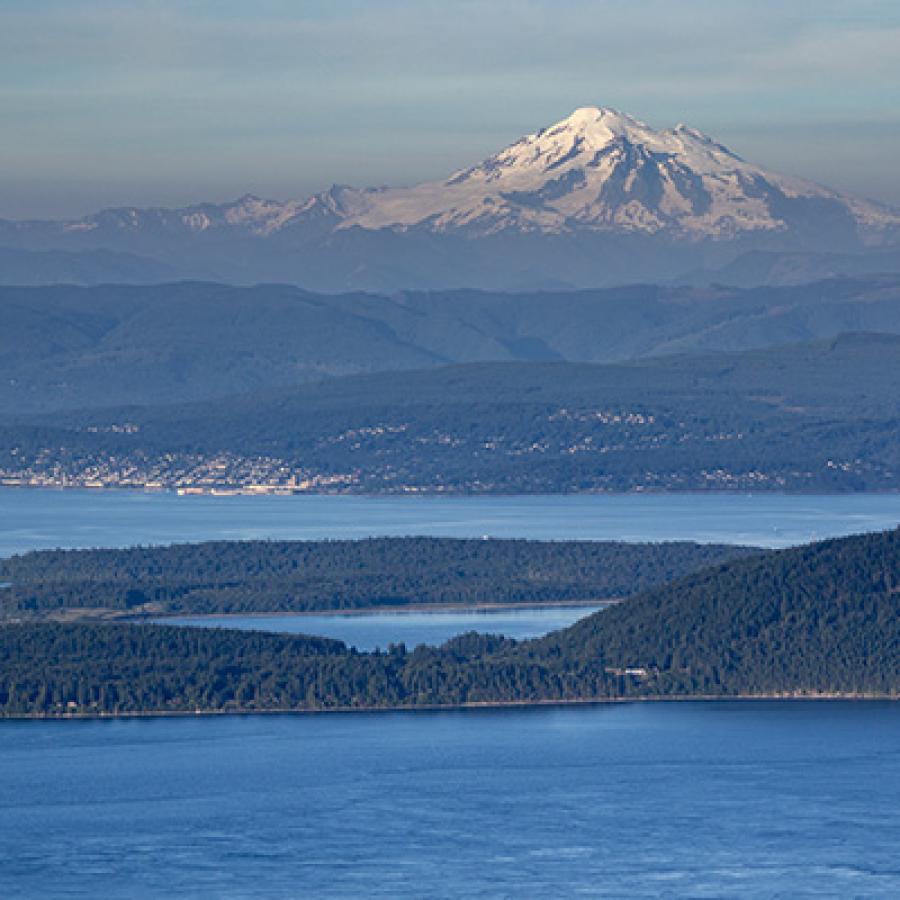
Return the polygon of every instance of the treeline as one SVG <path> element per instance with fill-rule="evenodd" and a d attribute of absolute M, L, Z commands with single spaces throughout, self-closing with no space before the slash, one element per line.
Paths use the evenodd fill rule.
<path fill-rule="evenodd" d="M 337 642 L 276 634 L 152 625 L 67 625 L 42 623 L 0 626 L 0 714 L 37 714 L 219 711 L 357 709 L 423 705 L 453 705 L 510 698 L 553 699 L 566 694 L 574 699 L 585 684 L 568 673 L 566 663 L 523 666 L 508 655 L 517 645 L 502 638 L 469 634 L 438 648 L 393 646 L 383 653 L 358 653 Z M 608 680 L 601 671 L 597 679 L 597 690 Z"/>
<path fill-rule="evenodd" d="M 37 551 L 0 561 L 0 580 L 12 583 L 0 592 L 0 612 L 8 618 L 39 616 L 74 610 L 104 610 L 136 615 L 274 612 L 375 608 L 382 606 L 501 603 L 506 604 L 620 598 L 674 579 L 702 567 L 752 553 L 749 548 L 679 542 L 648 544 L 579 541 L 563 542 L 487 539 L 420 538 L 382 538 L 351 541 L 266 541 L 216 542 L 118 550 Z"/>
<path fill-rule="evenodd" d="M 542 639 L 517 643 L 497 636 L 463 635 L 438 648 L 392 646 L 385 652 L 359 653 L 336 641 L 300 636 L 149 625 L 27 623 L 0 626 L 0 711 L 6 715 L 53 715 L 101 713 L 347 709 L 596 700 L 628 697 L 845 694 L 900 697 L 900 530 L 767 553 L 719 565 L 648 592 Z"/>
<path fill-rule="evenodd" d="M 625 608 L 611 608 L 601 617 L 588 617 L 569 629 L 536 642 L 531 649 L 539 658 L 549 653 L 575 659 L 601 658 L 612 667 L 640 666 L 650 671 L 655 690 L 664 693 L 775 693 L 790 690 L 897 693 L 900 689 L 900 529 L 888 532 L 827 541 L 713 567 L 631 600 Z"/>

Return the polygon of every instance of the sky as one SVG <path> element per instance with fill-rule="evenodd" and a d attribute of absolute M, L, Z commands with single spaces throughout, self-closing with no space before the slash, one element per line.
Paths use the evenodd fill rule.
<path fill-rule="evenodd" d="M 900 207 L 900 3 L 894 0 L 364 0 L 0 0 L 0 218 L 71 217 L 118 205 L 183 205 L 200 201 L 227 201 L 248 192 L 279 199 L 304 197 L 336 183 L 357 185 L 404 184 L 445 176 L 586 105 L 613 106 L 659 128 L 682 122 L 701 129 L 753 162 Z"/>

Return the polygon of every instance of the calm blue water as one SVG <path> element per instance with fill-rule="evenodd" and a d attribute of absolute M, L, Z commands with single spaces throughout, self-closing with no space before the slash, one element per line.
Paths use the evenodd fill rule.
<path fill-rule="evenodd" d="M 0 729 L 0 891 L 3 897 L 492 897 L 900 897 L 900 703 L 822 703 L 680 703 L 510 711 L 4 723 Z"/>
<path fill-rule="evenodd" d="M 221 616 L 164 618 L 157 621 L 188 626 L 217 627 L 320 635 L 340 640 L 360 650 L 386 649 L 388 643 L 404 643 L 410 648 L 423 644 L 438 645 L 459 634 L 471 631 L 498 633 L 516 639 L 533 638 L 570 625 L 601 607 L 580 606 L 496 611 L 414 612 L 345 615 Z"/>
<path fill-rule="evenodd" d="M 168 493 L 65 491 L 0 488 L 0 557 L 30 549 L 61 547 L 119 546 L 213 539 L 281 538 L 285 539 L 352 538 L 380 535 L 496 536 L 547 539 L 689 540 L 740 543 L 774 547 L 806 542 L 813 539 L 892 527 L 900 523 L 900 494 L 869 494 L 810 496 L 767 494 L 675 494 L 495 496 L 491 497 L 378 497 L 334 496 L 257 497 L 181 497 Z"/>
<path fill-rule="evenodd" d="M 155 719 L 114 721 L 0 722 L 0 897 L 7 897 L 508 897 L 710 897 L 900 897 L 900 703 L 786 703 L 644 704 L 506 711 Z M 217 538 L 357 537 L 375 534 L 426 534 L 653 540 L 684 538 L 777 546 L 900 523 L 900 494 L 817 497 L 708 495 L 457 498 L 179 498 L 173 495 L 0 490 L 0 555 L 41 547 L 123 545 Z M 479 615 L 485 631 L 560 627 L 525 610 L 487 614 L 415 615 L 416 619 L 318 617 L 320 630 L 361 645 L 415 639 L 400 632 L 409 626 L 441 640 Z M 254 626 L 310 630 L 311 616 L 291 620 L 261 619 Z M 541 610 L 539 615 L 586 615 L 587 610 Z"/>

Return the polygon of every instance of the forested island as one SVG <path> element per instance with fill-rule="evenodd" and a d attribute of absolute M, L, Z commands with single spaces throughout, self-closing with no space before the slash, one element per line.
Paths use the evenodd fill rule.
<path fill-rule="evenodd" d="M 464 635 L 436 648 L 391 646 L 385 652 L 361 653 L 337 641 L 313 637 L 154 625 L 27 623 L 0 625 L 0 709 L 5 716 L 36 716 L 388 709 L 701 697 L 784 697 L 809 696 L 900 697 L 900 529 L 757 554 L 715 565 L 650 590 L 541 639 L 517 642 L 497 636 Z"/>
<path fill-rule="evenodd" d="M 7 619 L 62 618 L 97 618 L 244 613 L 287 613 L 421 607 L 493 606 L 615 600 L 708 566 L 755 552 L 751 548 L 678 542 L 635 544 L 619 542 L 468 539 L 415 537 L 312 541 L 224 541 L 129 549 L 36 551 L 0 561 L 0 581 L 10 585 L 0 592 L 0 616 Z"/>

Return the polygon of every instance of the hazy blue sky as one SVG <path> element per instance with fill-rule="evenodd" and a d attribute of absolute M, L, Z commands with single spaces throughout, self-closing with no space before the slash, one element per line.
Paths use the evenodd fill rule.
<path fill-rule="evenodd" d="M 896 0 L 551 0 L 326 0 L 206 0 L 0 0 L 0 216 L 69 216 L 116 204 L 171 204 L 229 199 L 248 191 L 278 198 L 302 196 L 337 182 L 360 185 L 408 183 L 447 174 L 586 104 L 621 108 L 658 127 L 685 122 L 705 130 L 755 162 L 900 205 L 900 2 Z"/>

